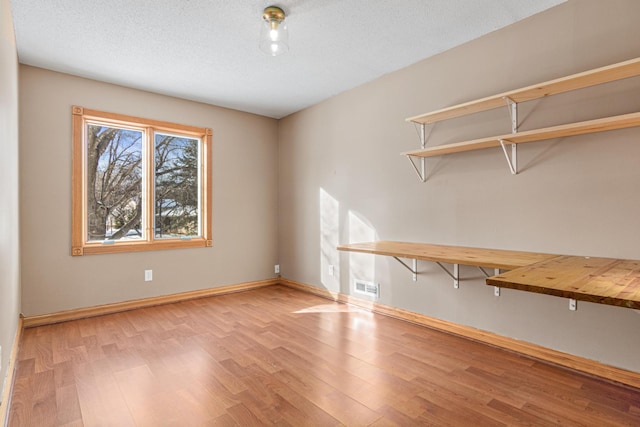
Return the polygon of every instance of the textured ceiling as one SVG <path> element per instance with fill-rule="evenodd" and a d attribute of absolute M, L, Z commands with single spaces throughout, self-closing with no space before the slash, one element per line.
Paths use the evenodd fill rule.
<path fill-rule="evenodd" d="M 257 48 L 262 9 L 271 2 L 258 0 L 11 0 L 19 59 L 21 63 L 117 84 L 278 118 L 285 116 L 349 89 L 510 24 L 565 1 L 561 0 L 281 0 L 273 3 L 286 10 L 290 37 L 290 51 L 284 56 L 267 57 Z"/>

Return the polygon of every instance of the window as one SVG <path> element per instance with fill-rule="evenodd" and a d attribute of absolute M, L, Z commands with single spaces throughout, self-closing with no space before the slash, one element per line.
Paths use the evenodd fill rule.
<path fill-rule="evenodd" d="M 72 255 L 124 252 L 211 246 L 211 129 L 200 128 L 97 111 L 75 106 L 72 108 L 73 132 Z"/>

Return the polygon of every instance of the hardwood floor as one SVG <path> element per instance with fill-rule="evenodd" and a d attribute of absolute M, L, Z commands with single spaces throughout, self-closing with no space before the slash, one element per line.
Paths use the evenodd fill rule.
<path fill-rule="evenodd" d="M 9 418 L 9 426 L 251 426 L 255 425 L 308 426 L 478 425 L 595 426 L 640 425 L 640 390 L 622 387 L 458 337 L 330 301 L 278 285 L 252 291 L 176 303 L 24 330 Z"/>

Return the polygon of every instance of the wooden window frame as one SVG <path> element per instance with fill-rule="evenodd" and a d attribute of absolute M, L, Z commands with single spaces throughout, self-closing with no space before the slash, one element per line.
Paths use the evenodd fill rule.
<path fill-rule="evenodd" d="M 73 141 L 72 166 L 72 256 L 79 256 L 91 254 L 118 253 L 203 247 L 212 247 L 212 129 L 197 127 L 94 110 L 76 106 L 72 106 L 72 137 Z M 86 124 L 88 120 L 116 126 L 130 126 L 147 129 L 147 135 L 153 135 L 155 131 L 172 133 L 199 138 L 202 142 L 200 157 L 201 174 L 200 181 L 201 212 L 199 212 L 201 224 L 201 236 L 188 239 L 169 238 L 155 239 L 153 209 L 146 209 L 145 216 L 146 231 L 145 240 L 135 241 L 118 241 L 108 244 L 87 241 L 87 212 L 86 135 Z M 147 190 L 144 196 L 146 205 L 153 206 L 153 169 L 152 162 L 147 162 L 149 165 L 143 174 Z M 147 153 L 154 153 L 148 149 L 153 145 L 152 136 L 147 136 Z"/>

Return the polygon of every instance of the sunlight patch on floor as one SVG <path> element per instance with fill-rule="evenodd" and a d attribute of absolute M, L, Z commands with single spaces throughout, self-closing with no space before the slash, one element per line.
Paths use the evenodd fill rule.
<path fill-rule="evenodd" d="M 298 314 L 307 313 L 328 313 L 351 312 L 356 313 L 354 312 L 364 313 L 364 311 L 356 307 L 345 304 L 323 304 L 305 308 L 294 312 Z"/>

